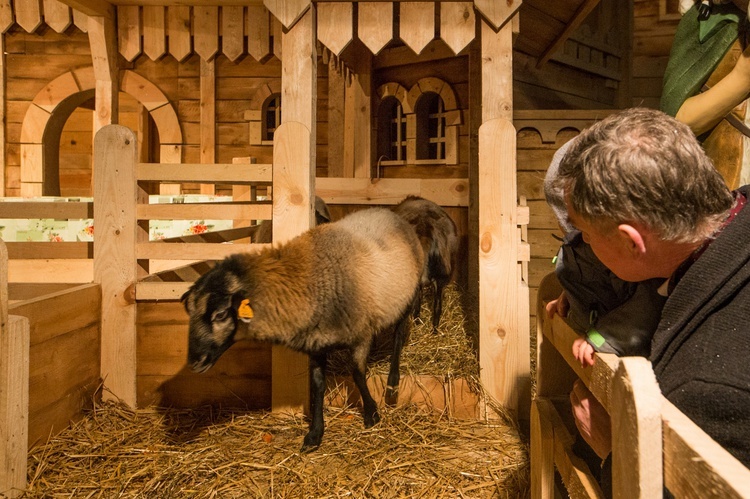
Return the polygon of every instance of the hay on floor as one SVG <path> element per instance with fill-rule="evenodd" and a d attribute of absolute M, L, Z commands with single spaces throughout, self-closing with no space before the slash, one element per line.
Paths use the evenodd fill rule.
<path fill-rule="evenodd" d="M 413 407 L 381 410 L 382 421 L 366 431 L 359 411 L 350 409 L 326 409 L 326 432 L 320 449 L 306 455 L 298 452 L 308 424 L 295 416 L 262 412 L 242 413 L 207 409 L 188 411 L 128 410 L 112 402 L 99 404 L 87 417 L 41 447 L 33 448 L 28 460 L 29 488 L 26 497 L 155 497 L 166 498 L 255 497 L 259 498 L 308 497 L 473 497 L 523 497 L 529 494 L 527 451 L 514 429 L 506 425 L 474 421 L 447 420 L 439 414 L 428 414 Z"/>
<path fill-rule="evenodd" d="M 497 407 L 499 418 L 487 421 L 453 419 L 446 413 L 430 413 L 414 406 L 380 407 L 381 422 L 365 430 L 360 408 L 325 408 L 326 431 L 320 449 L 306 455 L 298 452 L 309 423 L 298 416 L 264 412 L 242 412 L 207 408 L 200 410 L 127 410 L 113 403 L 101 403 L 84 419 L 44 445 L 31 450 L 28 463 L 29 487 L 26 497 L 111 497 L 208 498 L 217 497 L 298 498 L 371 497 L 384 498 L 421 497 L 512 498 L 529 496 L 528 450 L 512 420 Z M 446 288 L 443 317 L 437 335 L 431 330 L 431 297 L 424 296 L 420 321 L 415 322 L 401 361 L 401 375 L 434 375 L 442 379 L 465 378 L 478 394 L 482 394 L 476 350 L 467 330 L 459 290 L 453 285 Z M 368 374 L 387 374 L 390 350 L 386 347 L 384 355 L 375 352 Z"/>

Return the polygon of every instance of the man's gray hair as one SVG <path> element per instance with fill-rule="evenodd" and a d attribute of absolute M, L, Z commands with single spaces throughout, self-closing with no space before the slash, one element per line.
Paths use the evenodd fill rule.
<path fill-rule="evenodd" d="M 561 160 L 555 187 L 562 189 L 575 212 L 599 229 L 608 230 L 622 223 L 638 223 L 653 231 L 662 239 L 677 242 L 697 242 L 709 237 L 719 226 L 726 216 L 733 203 L 733 197 L 722 178 L 689 128 L 661 111 L 644 108 L 632 108 L 609 116 L 582 132 Z"/>

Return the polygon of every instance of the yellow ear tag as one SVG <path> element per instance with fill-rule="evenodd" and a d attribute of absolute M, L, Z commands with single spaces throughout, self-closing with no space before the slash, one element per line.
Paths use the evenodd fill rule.
<path fill-rule="evenodd" d="M 238 310 L 238 317 L 244 322 L 250 322 L 254 315 L 253 311 L 249 304 L 249 299 L 245 299 L 241 301 Z"/>

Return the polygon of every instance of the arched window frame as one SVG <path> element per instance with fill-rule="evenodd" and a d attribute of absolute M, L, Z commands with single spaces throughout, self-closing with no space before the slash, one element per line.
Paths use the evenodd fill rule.
<path fill-rule="evenodd" d="M 391 162 L 382 161 L 381 165 L 398 164 L 443 165 L 459 165 L 458 143 L 459 135 L 459 127 L 462 123 L 462 111 L 458 108 L 455 93 L 449 84 L 439 78 L 421 78 L 409 91 L 396 82 L 387 83 L 379 87 L 377 92 L 381 103 L 388 97 L 395 97 L 401 103 L 406 122 L 406 141 L 407 145 L 405 162 Z M 419 147 L 429 147 L 428 145 L 418 146 L 418 141 L 426 140 L 418 135 L 419 126 L 427 127 L 427 123 L 418 123 L 418 117 L 415 110 L 418 102 L 426 93 L 433 93 L 438 95 L 443 105 L 443 109 L 440 113 L 444 124 L 444 137 L 439 138 L 444 145 L 444 157 L 440 159 L 418 159 L 417 154 Z M 428 115 L 421 119 L 430 119 Z M 429 142 L 429 136 L 425 139 Z"/>
<path fill-rule="evenodd" d="M 407 125 L 402 103 L 394 96 L 386 96 L 380 103 L 377 113 L 378 127 L 377 157 L 380 164 L 391 165 L 401 165 L 406 163 L 407 153 L 406 127 Z"/>
<path fill-rule="evenodd" d="M 269 103 L 277 96 L 280 100 L 281 92 L 281 82 L 274 80 L 261 85 L 252 96 L 249 109 L 245 111 L 244 116 L 248 122 L 249 128 L 249 144 L 257 146 L 264 145 L 273 146 L 273 139 L 268 137 L 269 124 L 266 120 L 266 111 Z M 279 106 L 274 115 L 279 119 L 271 129 L 276 129 L 280 124 L 281 110 Z"/>

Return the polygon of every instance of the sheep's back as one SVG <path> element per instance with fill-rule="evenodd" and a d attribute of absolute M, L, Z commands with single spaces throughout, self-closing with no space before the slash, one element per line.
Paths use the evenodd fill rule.
<path fill-rule="evenodd" d="M 346 303 L 346 314 L 351 316 L 352 323 L 363 321 L 353 328 L 366 328 L 371 335 L 373 328 L 377 330 L 390 326 L 398 320 L 409 305 L 417 288 L 423 264 L 423 256 L 415 233 L 406 222 L 389 210 L 381 208 L 372 208 L 353 213 L 333 224 L 319 228 L 320 237 L 316 238 L 316 252 L 328 262 L 329 271 L 321 274 L 321 286 L 325 288 L 331 280 L 336 281 L 344 295 L 336 297 L 337 302 Z"/>

